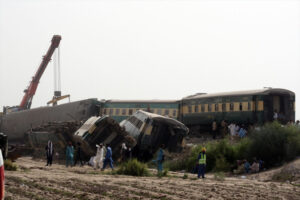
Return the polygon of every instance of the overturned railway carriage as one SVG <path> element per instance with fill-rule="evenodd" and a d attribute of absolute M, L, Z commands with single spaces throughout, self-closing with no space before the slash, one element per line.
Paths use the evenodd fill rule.
<path fill-rule="evenodd" d="M 115 120 L 119 122 L 127 118 L 137 111 L 142 110 L 160 115 L 167 116 L 171 118 L 178 119 L 179 115 L 179 105 L 180 101 L 172 100 L 108 100 L 106 101 L 102 101 L 101 104 L 100 115 L 108 115 L 111 117 Z"/>
<path fill-rule="evenodd" d="M 211 94 L 196 94 L 182 99 L 180 120 L 189 127 L 194 126 L 208 125 L 212 123 L 214 119 L 218 122 L 225 120 L 229 122 L 234 122 L 240 124 L 261 124 L 273 120 L 274 111 L 278 113 L 279 119 L 283 124 L 291 120 L 295 121 L 295 94 L 289 90 L 281 89 L 266 88 L 259 90 L 254 90 L 235 92 L 231 92 Z"/>
<path fill-rule="evenodd" d="M 130 135 L 136 139 L 137 143 L 136 147 L 134 149 L 134 153 L 139 159 L 146 160 L 150 159 L 156 151 L 157 151 L 161 144 L 164 144 L 167 149 L 171 152 L 178 152 L 182 150 L 184 138 L 188 133 L 188 129 L 185 125 L 178 121 L 174 119 L 151 113 L 140 110 L 134 114 L 127 119 L 121 122 L 120 124 Z"/>

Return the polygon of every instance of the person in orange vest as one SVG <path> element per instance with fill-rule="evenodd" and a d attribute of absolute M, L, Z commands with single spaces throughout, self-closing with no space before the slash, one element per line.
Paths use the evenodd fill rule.
<path fill-rule="evenodd" d="M 198 178 L 200 178 L 201 175 L 203 179 L 204 178 L 205 178 L 206 161 L 206 149 L 204 146 L 199 154 L 198 158 L 199 164 L 198 174 Z"/>

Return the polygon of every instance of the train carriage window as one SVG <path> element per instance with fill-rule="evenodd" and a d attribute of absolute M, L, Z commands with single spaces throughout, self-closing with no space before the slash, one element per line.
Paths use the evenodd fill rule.
<path fill-rule="evenodd" d="M 248 111 L 251 111 L 251 104 L 252 103 L 248 102 Z"/>
<path fill-rule="evenodd" d="M 173 116 L 176 117 L 177 111 L 175 110 L 173 110 Z"/>
<path fill-rule="evenodd" d="M 205 112 L 205 105 L 203 103 L 201 106 L 201 112 Z"/>
<path fill-rule="evenodd" d="M 113 115 L 113 109 L 112 107 L 109 111 L 109 115 Z"/>
<path fill-rule="evenodd" d="M 126 115 L 126 109 L 122 109 L 122 115 Z"/>
<path fill-rule="evenodd" d="M 211 104 L 208 104 L 208 112 L 211 112 L 212 106 Z"/>
<path fill-rule="evenodd" d="M 188 113 L 191 113 L 192 111 L 192 106 L 188 106 Z"/>
<path fill-rule="evenodd" d="M 198 105 L 195 105 L 194 110 L 195 113 L 198 113 L 199 109 Z"/>
<path fill-rule="evenodd" d="M 165 115 L 169 115 L 169 109 L 167 109 L 166 108 L 164 116 Z"/>
<path fill-rule="evenodd" d="M 162 114 L 162 110 L 160 109 L 158 109 L 157 112 L 157 114 L 161 115 Z"/>
<path fill-rule="evenodd" d="M 232 103 L 230 103 L 230 111 L 233 111 L 234 109 L 234 104 Z"/>
<path fill-rule="evenodd" d="M 243 107 L 241 101 L 239 104 L 239 110 L 242 111 L 243 109 L 242 110 Z"/>
<path fill-rule="evenodd" d="M 224 102 L 222 105 L 222 111 L 225 112 L 226 110 L 226 104 Z"/>
<path fill-rule="evenodd" d="M 132 115 L 133 111 L 132 109 L 129 109 L 129 115 Z"/>
<path fill-rule="evenodd" d="M 115 115 L 119 115 L 120 113 L 120 109 L 116 109 Z"/>
<path fill-rule="evenodd" d="M 218 107 L 219 109 L 218 104 L 219 103 L 216 103 L 215 106 L 215 112 L 218 112 Z"/>

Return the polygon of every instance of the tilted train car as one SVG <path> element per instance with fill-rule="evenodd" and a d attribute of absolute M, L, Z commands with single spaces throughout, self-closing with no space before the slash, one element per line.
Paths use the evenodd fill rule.
<path fill-rule="evenodd" d="M 142 110 L 160 115 L 167 116 L 176 119 L 178 119 L 179 113 L 179 105 L 180 101 L 172 100 L 107 100 L 101 102 L 100 115 L 108 115 L 114 119 L 115 120 L 119 122 L 127 118 L 137 111 Z"/>
<path fill-rule="evenodd" d="M 181 116 L 180 120 L 186 125 L 190 127 L 196 125 L 206 125 L 211 124 L 215 119 L 218 123 L 224 120 L 241 124 L 261 124 L 273 120 L 274 111 L 278 113 L 279 119 L 282 123 L 295 120 L 295 93 L 286 89 L 264 88 L 265 89 L 235 92 L 231 92 L 210 94 L 196 94 L 182 99 L 181 108 Z"/>
<path fill-rule="evenodd" d="M 133 153 L 140 159 L 147 160 L 151 158 L 156 151 L 157 151 L 161 144 L 164 144 L 166 148 L 171 152 L 180 152 L 182 149 L 184 141 L 184 137 L 188 134 L 189 130 L 185 125 L 178 121 L 174 119 L 151 113 L 139 110 L 127 119 L 122 121 L 120 124 L 130 135 L 136 139 L 137 143 L 134 149 Z"/>

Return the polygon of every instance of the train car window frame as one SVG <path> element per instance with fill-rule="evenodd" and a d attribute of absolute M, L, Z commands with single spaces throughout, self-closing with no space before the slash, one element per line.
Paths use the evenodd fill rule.
<path fill-rule="evenodd" d="M 129 115 L 132 115 L 133 113 L 133 109 L 129 109 Z"/>
<path fill-rule="evenodd" d="M 234 111 L 234 103 L 232 101 L 229 106 L 230 107 L 230 111 Z"/>
<path fill-rule="evenodd" d="M 243 106 L 241 101 L 239 104 L 239 111 L 243 111 Z"/>
<path fill-rule="evenodd" d="M 116 108 L 115 115 L 119 115 L 120 113 L 120 109 L 118 108 Z"/>
<path fill-rule="evenodd" d="M 168 117 L 169 113 L 169 109 L 165 109 L 164 114 L 165 115 L 167 115 Z"/>
<path fill-rule="evenodd" d="M 162 110 L 161 109 L 157 109 L 157 114 L 160 115 L 162 114 Z"/>
<path fill-rule="evenodd" d="M 217 102 L 215 105 L 215 112 L 218 112 L 219 111 L 219 107 Z"/>
<path fill-rule="evenodd" d="M 251 111 L 252 107 L 251 109 L 251 102 L 248 102 L 248 111 Z"/>
<path fill-rule="evenodd" d="M 203 104 L 201 104 L 201 112 L 205 112 L 205 105 Z"/>
<path fill-rule="evenodd" d="M 199 112 L 199 108 L 198 105 L 195 105 L 194 110 L 195 113 L 198 113 Z"/>
<path fill-rule="evenodd" d="M 226 103 L 222 103 L 222 112 L 225 112 L 226 110 Z"/>
<path fill-rule="evenodd" d="M 126 115 L 127 111 L 126 113 L 127 110 L 126 109 L 122 109 L 122 115 Z"/>
<path fill-rule="evenodd" d="M 190 104 L 188 107 L 188 112 L 189 114 L 192 113 L 192 106 Z"/>
<path fill-rule="evenodd" d="M 177 115 L 177 110 L 175 108 L 173 111 L 173 116 L 176 117 Z"/>
<path fill-rule="evenodd" d="M 111 108 L 110 107 L 109 114 L 111 117 L 113 114 L 113 110 L 115 109 Z"/>
<path fill-rule="evenodd" d="M 208 104 L 208 112 L 211 112 L 212 110 L 212 105 L 210 104 Z"/>

